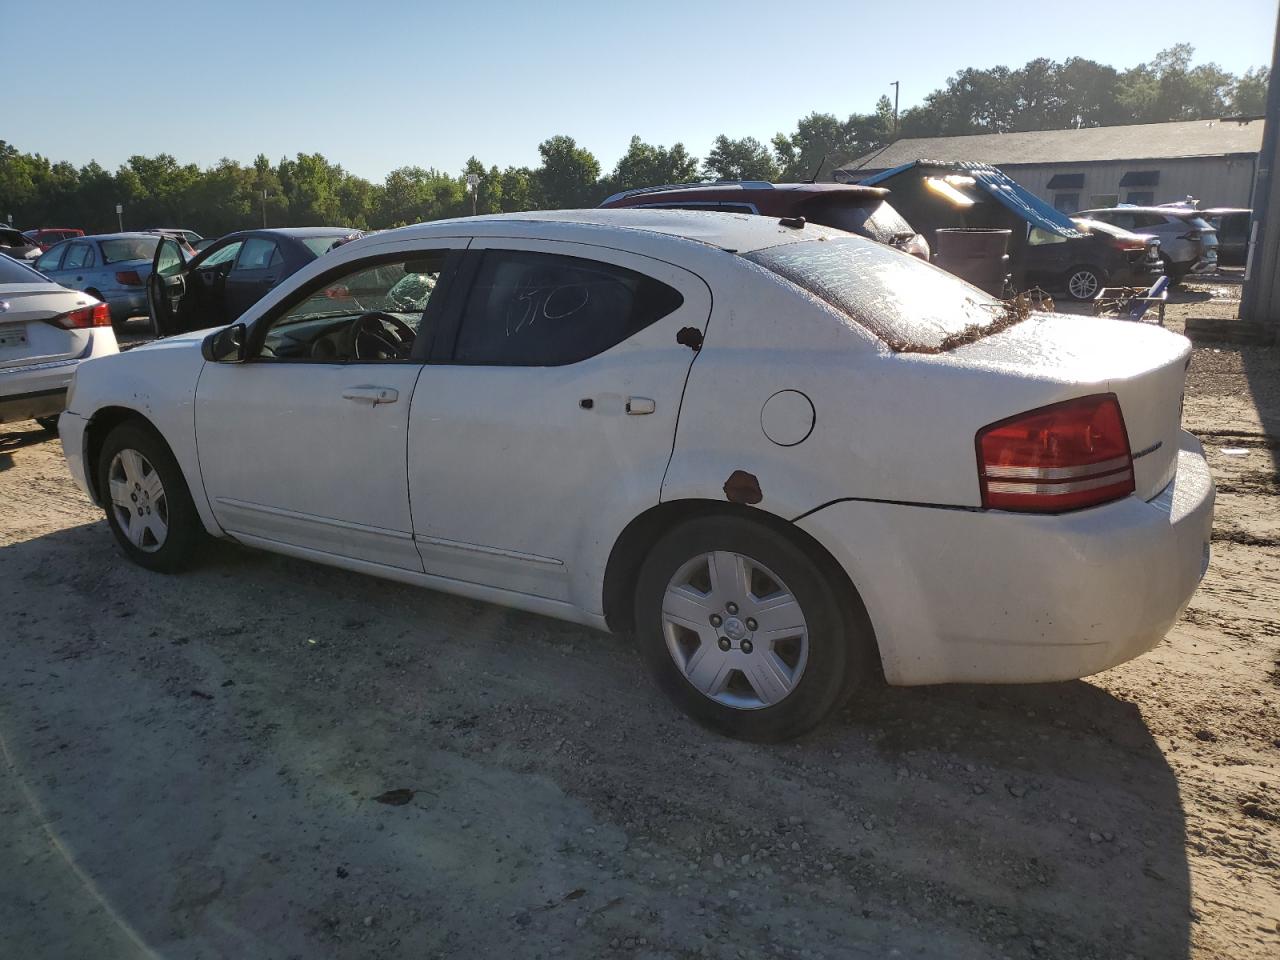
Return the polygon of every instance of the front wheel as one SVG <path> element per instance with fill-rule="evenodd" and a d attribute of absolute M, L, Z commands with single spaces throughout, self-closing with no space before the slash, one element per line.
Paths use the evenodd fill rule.
<path fill-rule="evenodd" d="M 204 538 L 204 531 L 179 465 L 163 439 L 150 427 L 138 421 L 126 421 L 113 429 L 104 442 L 97 464 L 99 491 L 111 530 L 122 550 L 135 563 L 158 572 L 175 572 L 189 566 Z"/>
<path fill-rule="evenodd" d="M 1101 272 L 1092 266 L 1083 265 L 1073 268 L 1067 275 L 1066 289 L 1070 298 L 1077 301 L 1092 301 L 1105 284 Z"/>
<path fill-rule="evenodd" d="M 635 591 L 636 631 L 642 656 L 659 686 L 698 722 L 727 735 L 748 740 L 778 741 L 799 735 L 819 723 L 873 672 L 873 641 L 852 610 L 845 591 L 803 547 L 771 527 L 745 519 L 714 517 L 686 522 L 661 538 L 644 561 Z"/>

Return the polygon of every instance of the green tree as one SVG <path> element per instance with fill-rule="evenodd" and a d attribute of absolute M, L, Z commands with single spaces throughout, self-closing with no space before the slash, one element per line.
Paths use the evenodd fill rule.
<path fill-rule="evenodd" d="M 1264 114 L 1269 80 L 1269 70 L 1265 67 L 1258 67 L 1246 71 L 1233 85 L 1230 97 L 1230 105 L 1231 113 L 1236 116 L 1260 116 Z"/>
<path fill-rule="evenodd" d="M 675 183 L 683 183 L 696 180 L 698 171 L 698 159 L 690 155 L 682 143 L 676 143 L 669 149 L 661 145 L 657 146 L 644 142 L 638 135 L 632 135 L 627 152 L 618 160 L 611 174 L 601 182 L 601 192 L 607 194 L 641 187 Z"/>
<path fill-rule="evenodd" d="M 753 137 L 749 136 L 733 140 L 722 134 L 715 139 L 711 150 L 703 164 L 703 172 L 705 176 L 716 179 L 775 181 L 778 176 L 778 168 L 768 147 Z"/>
<path fill-rule="evenodd" d="M 578 146 L 572 137 L 558 134 L 538 145 L 543 164 L 533 173 L 540 206 L 552 209 L 587 207 L 595 205 L 600 199 L 597 183 L 600 176 L 599 161 L 587 150 Z"/>

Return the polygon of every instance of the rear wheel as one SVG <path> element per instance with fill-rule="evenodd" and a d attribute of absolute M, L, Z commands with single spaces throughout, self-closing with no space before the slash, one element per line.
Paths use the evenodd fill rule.
<path fill-rule="evenodd" d="M 856 686 L 873 674 L 872 638 L 860 624 L 838 583 L 796 542 L 770 527 L 738 518 L 718 517 L 690 521 L 669 532 L 652 548 L 641 569 L 636 592 L 636 630 L 642 656 L 659 686 L 698 722 L 727 735 L 750 740 L 775 741 L 799 735 L 823 720 Z"/>
<path fill-rule="evenodd" d="M 106 438 L 99 456 L 96 475 L 101 499 L 113 534 L 124 553 L 138 565 L 162 572 L 174 572 L 186 567 L 194 560 L 204 536 L 204 531 L 180 468 L 168 447 L 152 428 L 137 421 L 127 421 L 114 428 Z"/>
<path fill-rule="evenodd" d="M 1067 273 L 1066 290 L 1070 298 L 1077 301 L 1088 301 L 1094 299 L 1105 283 L 1101 271 L 1094 267 L 1086 265 L 1081 265 L 1073 268 Z"/>

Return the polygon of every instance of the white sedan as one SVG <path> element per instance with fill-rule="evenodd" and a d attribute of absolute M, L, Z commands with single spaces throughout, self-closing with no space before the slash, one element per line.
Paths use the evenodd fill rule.
<path fill-rule="evenodd" d="M 1156 327 L 1102 319 L 1021 313 L 920 260 L 858 237 L 792 220 L 704 212 L 597 210 L 487 217 L 406 227 L 353 242 L 302 269 L 227 328 L 171 338 L 81 367 L 60 429 L 67 460 L 80 485 L 101 504 L 124 553 L 147 568 L 172 572 L 189 563 L 206 535 L 634 635 L 658 683 L 693 717 L 733 736 L 779 740 L 811 727 L 879 672 L 892 684 L 1046 681 L 1086 676 L 1150 650 L 1182 612 L 1207 565 L 1214 491 L 1200 445 L 1179 426 L 1188 341 Z"/>

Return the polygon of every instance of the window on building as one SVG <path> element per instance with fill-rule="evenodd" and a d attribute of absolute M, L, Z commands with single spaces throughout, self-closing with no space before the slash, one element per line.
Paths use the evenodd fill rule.
<path fill-rule="evenodd" d="M 1055 193 L 1053 201 L 1054 208 L 1060 212 L 1067 214 L 1073 214 L 1080 209 L 1079 193 Z"/>
<path fill-rule="evenodd" d="M 1100 208 L 1113 207 L 1117 205 L 1119 198 L 1117 194 L 1096 194 L 1091 196 L 1090 208 Z"/>
<path fill-rule="evenodd" d="M 1141 206 L 1149 206 L 1154 204 L 1154 191 L 1129 191 L 1126 195 L 1125 203 Z"/>

